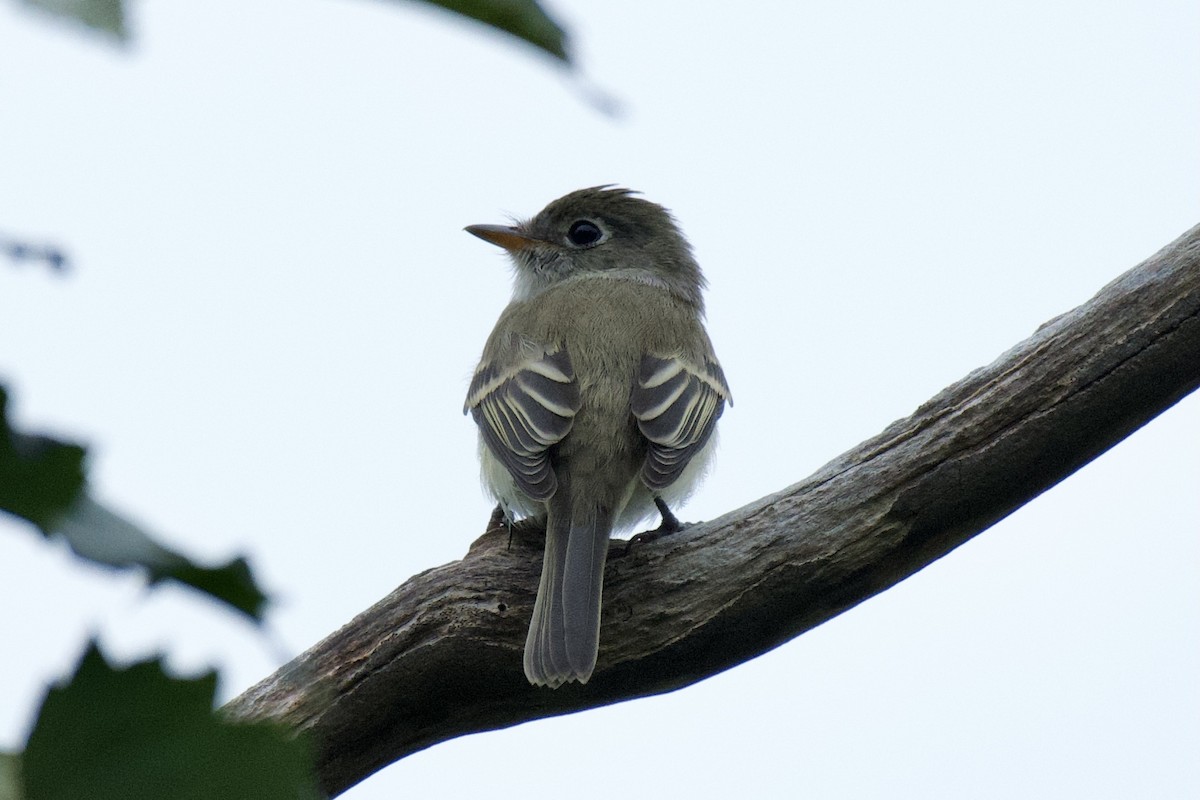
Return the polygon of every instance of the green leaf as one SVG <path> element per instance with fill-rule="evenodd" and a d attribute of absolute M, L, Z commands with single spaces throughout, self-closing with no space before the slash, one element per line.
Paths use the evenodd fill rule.
<path fill-rule="evenodd" d="M 37 525 L 44 533 L 49 533 L 55 520 L 62 515 L 82 492 L 84 484 L 83 463 L 85 452 L 81 446 L 57 441 L 48 437 L 19 434 L 9 427 L 7 412 L 7 392 L 0 385 L 0 508 L 22 517 Z"/>
<path fill-rule="evenodd" d="M 536 0 L 425 0 L 425 2 L 444 8 L 515 36 L 567 63 L 571 62 L 567 49 L 567 37 L 564 31 L 541 7 Z M 129 34 L 123 0 L 23 0 L 25 5 L 80 23 L 93 30 L 108 34 L 121 43 L 128 42 Z"/>
<path fill-rule="evenodd" d="M 22 792 L 20 766 L 20 755 L 0 751 L 0 800 L 23 800 L 24 796 Z"/>
<path fill-rule="evenodd" d="M 111 568 L 144 568 L 151 586 L 169 579 L 191 586 L 235 608 L 256 621 L 261 621 L 267 600 L 243 557 L 215 567 L 202 566 L 160 544 L 140 527 L 91 499 L 85 490 L 84 449 L 77 445 L 60 442 L 48 437 L 24 434 L 11 429 L 7 415 L 7 393 L 0 385 L 0 509 L 30 521 L 47 536 L 61 535 L 77 556 Z"/>
<path fill-rule="evenodd" d="M 160 800 L 164 798 L 254 798 L 258 800 L 315 800 L 321 797 L 314 780 L 309 751 L 302 741 L 292 738 L 282 726 L 265 723 L 233 723 L 218 716 L 212 708 L 217 676 L 211 672 L 193 679 L 174 678 L 165 673 L 161 659 L 146 660 L 123 668 L 112 668 L 91 642 L 73 676 L 63 684 L 50 689 L 40 709 L 24 753 L 23 774 L 26 800 Z"/>
<path fill-rule="evenodd" d="M 77 499 L 68 510 L 53 525 L 54 532 L 63 536 L 73 551 L 81 557 L 99 564 L 116 568 L 140 567 L 146 569 L 148 582 L 152 585 L 168 580 L 173 580 L 201 591 L 231 606 L 257 622 L 261 622 L 268 598 L 255 582 L 247 561 L 240 557 L 217 567 L 201 566 L 156 541 L 139 526 L 108 509 L 86 495 Z"/>
<path fill-rule="evenodd" d="M 81 23 L 90 28 L 111 35 L 124 44 L 128 39 L 128 30 L 126 26 L 126 19 L 122 0 L 23 0 L 26 5 L 43 10 L 52 14 Z"/>
<path fill-rule="evenodd" d="M 572 61 L 567 51 L 568 43 L 566 33 L 541 7 L 535 0 L 424 0 L 431 4 L 482 22 L 492 27 L 513 35 L 525 41 L 567 63 Z"/>
<path fill-rule="evenodd" d="M 480 22 L 517 37 L 567 63 L 571 63 L 566 33 L 541 7 L 536 0 L 423 0 L 426 2 Z M 82 24 L 91 29 L 110 35 L 122 44 L 128 41 L 129 33 L 123 0 L 23 0 L 24 4 Z"/>

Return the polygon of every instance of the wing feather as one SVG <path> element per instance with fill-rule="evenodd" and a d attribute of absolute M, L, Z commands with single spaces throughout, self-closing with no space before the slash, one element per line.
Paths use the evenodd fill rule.
<path fill-rule="evenodd" d="M 699 368 L 679 357 L 665 358 L 644 354 L 631 398 L 631 409 L 641 432 L 650 443 L 642 471 L 642 480 L 653 492 L 661 491 L 677 480 L 692 458 L 701 451 L 710 438 L 727 400 L 732 402 L 722 370 L 715 361 L 706 359 L 704 366 Z"/>
<path fill-rule="evenodd" d="M 566 347 L 559 346 L 552 351 L 540 353 L 507 368 L 484 362 L 477 370 L 470 387 L 464 411 L 470 411 L 490 452 L 505 466 L 521 491 L 537 502 L 548 500 L 557 489 L 557 479 L 550 464 L 549 449 L 568 434 L 581 404 L 578 386 Z"/>

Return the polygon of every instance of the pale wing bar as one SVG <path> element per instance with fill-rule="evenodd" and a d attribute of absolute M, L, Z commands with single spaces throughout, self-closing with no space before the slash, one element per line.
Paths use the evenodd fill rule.
<path fill-rule="evenodd" d="M 470 411 L 479 428 L 488 449 L 507 469 L 520 489 L 533 500 L 544 501 L 554 495 L 558 481 L 549 463 L 549 448 L 564 438 L 570 430 L 581 403 L 578 387 L 568 353 L 564 347 L 503 371 L 492 364 L 483 364 L 473 377 L 464 411 Z"/>
<path fill-rule="evenodd" d="M 707 360 L 701 370 L 678 358 L 662 358 L 645 354 L 642 359 L 637 380 L 631 395 L 631 409 L 640 431 L 651 443 L 642 468 L 642 480 L 651 491 L 661 491 L 677 480 L 690 461 L 707 443 L 730 395 L 722 370 L 717 363 Z"/>

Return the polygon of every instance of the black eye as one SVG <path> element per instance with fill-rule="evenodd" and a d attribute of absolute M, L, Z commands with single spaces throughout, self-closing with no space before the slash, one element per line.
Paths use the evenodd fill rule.
<path fill-rule="evenodd" d="M 578 247 L 585 247 L 598 243 L 603 236 L 603 231 L 594 223 L 588 220 L 578 220 L 571 224 L 567 235 L 570 243 Z"/>

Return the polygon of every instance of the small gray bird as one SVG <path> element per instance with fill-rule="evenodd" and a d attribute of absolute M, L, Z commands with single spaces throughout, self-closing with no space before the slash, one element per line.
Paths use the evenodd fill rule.
<path fill-rule="evenodd" d="M 713 447 L 715 425 L 731 395 L 703 324 L 703 277 L 689 245 L 667 210 L 624 189 L 605 186 L 579 190 L 555 201 L 530 220 L 512 226 L 472 225 L 465 230 L 508 251 L 515 269 L 514 295 L 487 341 L 469 389 L 464 411 L 470 411 L 479 428 L 483 481 L 511 521 L 514 515 L 545 517 L 547 534 L 541 579 L 524 652 L 524 669 L 529 682 L 554 688 L 568 681 L 588 682 L 597 660 L 603 573 L 612 530 L 631 527 L 659 510 L 665 532 L 680 527 L 669 506 L 685 498 L 704 471 Z"/>

